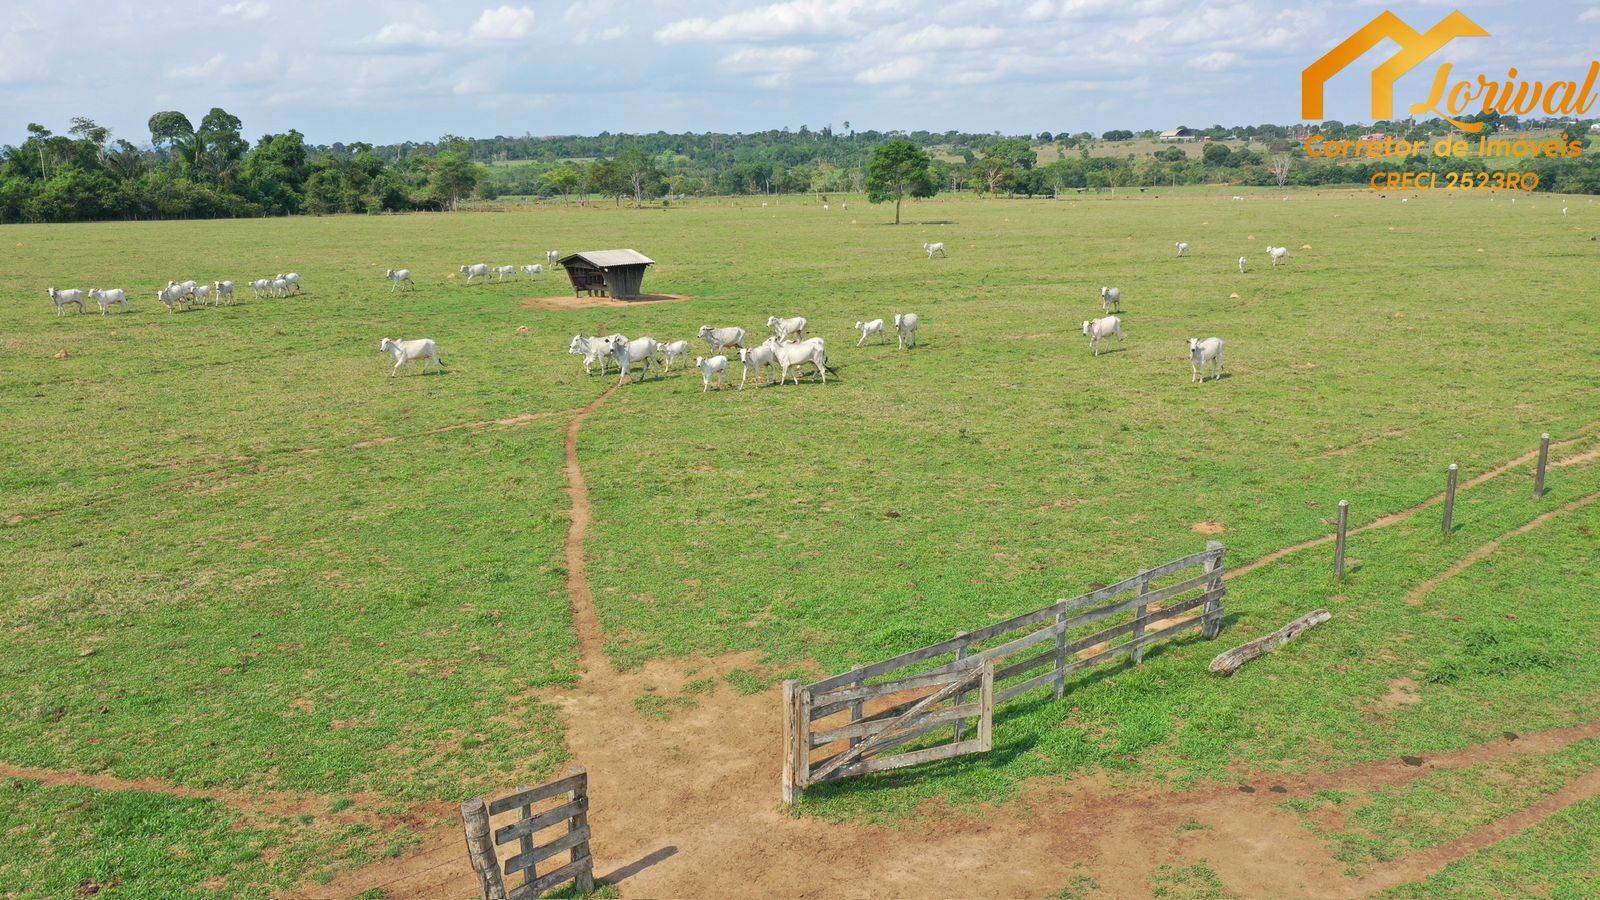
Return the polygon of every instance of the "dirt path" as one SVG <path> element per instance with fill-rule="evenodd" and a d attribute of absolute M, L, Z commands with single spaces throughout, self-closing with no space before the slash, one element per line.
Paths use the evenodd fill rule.
<path fill-rule="evenodd" d="M 592 520 L 592 508 L 588 497 L 586 483 L 578 455 L 578 439 L 582 426 L 620 386 L 620 382 L 608 389 L 574 416 L 567 428 L 565 446 L 565 470 L 568 481 L 568 494 L 571 505 L 569 532 L 564 548 L 567 568 L 567 588 L 573 612 L 574 624 L 578 634 L 585 668 L 588 672 L 609 671 L 610 665 L 603 651 L 603 633 L 594 605 L 593 594 L 587 578 L 584 549 L 586 536 Z"/>
<path fill-rule="evenodd" d="M 24 767 L 0 763 L 0 778 L 34 781 L 49 786 L 72 786 L 104 791 L 135 791 L 161 794 L 174 797 L 217 801 L 232 809 L 254 817 L 287 817 L 308 815 L 348 824 L 361 824 L 386 829 L 404 825 L 415 827 L 430 827 L 437 817 L 454 811 L 447 802 L 418 803 L 402 816 L 381 815 L 358 807 L 375 808 L 393 803 L 390 798 L 377 795 L 353 795 L 357 807 L 336 812 L 330 811 L 331 797 L 304 792 L 212 789 L 176 785 L 156 779 L 126 779 L 111 775 Z"/>
<path fill-rule="evenodd" d="M 1576 500 L 1558 509 L 1545 513 L 1475 549 L 1440 575 L 1425 581 L 1407 595 L 1405 602 L 1409 605 L 1420 605 L 1425 597 L 1444 582 L 1458 575 L 1473 565 L 1496 552 L 1506 540 L 1532 531 L 1557 518 L 1600 500 L 1600 492 Z"/>

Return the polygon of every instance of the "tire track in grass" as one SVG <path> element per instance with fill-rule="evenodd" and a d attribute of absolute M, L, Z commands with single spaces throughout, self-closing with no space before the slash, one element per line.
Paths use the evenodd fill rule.
<path fill-rule="evenodd" d="M 1552 520 L 1582 508 L 1600 499 L 1600 493 L 1595 493 L 1571 502 L 1561 508 L 1544 513 L 1523 525 L 1511 530 L 1476 548 L 1466 556 L 1439 575 L 1425 581 L 1407 595 L 1405 599 L 1406 604 L 1413 606 L 1420 605 L 1425 597 L 1440 585 L 1496 552 L 1506 540 L 1535 530 Z"/>
<path fill-rule="evenodd" d="M 1506 816 L 1449 843 L 1411 855 L 1361 880 L 1359 893 L 1367 896 L 1402 884 L 1426 880 L 1450 865 L 1534 827 L 1575 804 L 1600 796 L 1600 768 L 1586 773 L 1564 787 L 1522 811 Z"/>
<path fill-rule="evenodd" d="M 1337 534 L 1331 533 L 1272 551 L 1238 568 L 1225 571 L 1224 580 L 1232 580 L 1280 560 L 1294 553 L 1334 542 Z M 1349 534 L 1354 535 L 1389 527 L 1401 523 L 1442 502 L 1445 495 L 1441 492 L 1410 508 L 1384 516 L 1363 525 L 1349 529 Z M 1483 484 L 1537 459 L 1539 452 L 1537 448 L 1461 483 L 1457 491 L 1464 491 Z M 1595 421 L 1579 428 L 1570 439 L 1551 444 L 1552 451 L 1580 442 L 1600 427 L 1600 421 Z M 1573 465 L 1600 459 L 1600 448 L 1565 460 L 1551 462 L 1552 468 Z"/>

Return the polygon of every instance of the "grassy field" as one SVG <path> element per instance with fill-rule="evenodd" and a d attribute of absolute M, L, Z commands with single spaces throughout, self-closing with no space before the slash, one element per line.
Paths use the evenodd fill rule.
<path fill-rule="evenodd" d="M 0 488 L 1 763 L 250 795 L 288 791 L 371 820 L 300 814 L 242 819 L 224 804 L 16 780 L 0 797 L 0 891 L 53 897 L 89 878 L 136 897 L 200 888 L 253 895 L 284 891 L 406 847 L 419 824 L 398 811 L 541 779 L 569 761 L 551 689 L 574 685 L 580 657 L 565 590 L 565 424 L 614 379 L 587 378 L 565 347 L 579 331 L 691 339 L 701 323 L 761 330 L 767 315 L 805 315 L 829 344 L 829 383 L 705 393 L 692 372 L 625 386 L 583 427 L 582 460 L 596 514 L 586 553 L 607 655 L 624 671 L 653 659 L 756 650 L 762 662 L 734 686 L 756 692 L 796 669 L 832 672 L 979 626 L 1224 540 L 1233 566 L 1324 533 L 1341 497 L 1358 525 L 1410 507 L 1440 491 L 1448 462 L 1470 477 L 1600 418 L 1600 305 L 1591 281 L 1600 207 L 1578 198 L 1428 194 L 1405 205 L 1355 192 L 1245 193 L 1229 189 L 1037 202 L 934 201 L 910 204 L 903 227 L 861 200 L 825 211 L 806 199 L 699 202 L 662 211 L 557 206 L 455 215 L 0 228 L 0 412 L 8 423 Z M 1086 672 L 1064 702 L 1022 701 L 997 721 L 994 754 L 811 791 L 800 812 L 842 822 L 899 821 L 933 798 L 964 806 L 1012 798 L 1026 781 L 1097 773 L 1182 787 L 1263 772 L 1312 772 L 1594 720 L 1600 708 L 1599 612 L 1581 600 L 1600 577 L 1600 503 L 1518 536 L 1411 606 L 1406 595 L 1478 547 L 1600 489 L 1600 462 L 1556 469 L 1548 498 L 1534 502 L 1528 466 L 1462 493 L 1455 535 L 1439 535 L 1436 511 L 1356 539 L 1352 576 L 1335 585 L 1325 548 L 1293 555 L 1232 582 L 1223 642 L 1231 646 L 1323 605 L 1335 621 L 1224 683 L 1203 674 L 1218 646 L 1187 638 L 1151 655 L 1144 667 Z M 633 247 L 660 261 L 645 287 L 694 296 L 681 304 L 555 312 L 518 301 L 564 293 L 560 280 L 465 286 L 456 265 L 542 262 L 544 251 Z M 152 297 L 170 279 L 249 279 L 291 269 L 303 275 L 303 296 L 168 314 Z M 1416 888 L 1418 894 L 1566 883 L 1536 856 L 1514 846 Z M 125 286 L 136 299 L 129 314 L 55 317 L 45 287 Z M 1126 345 L 1092 358 L 1078 323 L 1097 314 L 1100 285 L 1123 288 Z M 446 374 L 388 379 L 383 336 L 438 340 Z M 920 347 L 855 346 L 855 320 L 920 313 Z M 1191 385 L 1186 338 L 1224 336 L 1229 376 Z M 1593 803 L 1548 823 L 1593 870 Z M 155 850 L 63 859 L 73 846 L 149 827 Z M 1376 813 L 1345 839 L 1352 865 L 1397 825 Z M 1175 868 L 1161 876 L 1168 890 L 1209 890 L 1216 873 Z M 1530 777 L 1504 792 L 1510 810 L 1558 782 Z M 392 295 L 381 275 L 388 266 L 412 268 L 418 290 Z M 670 719 L 676 698 L 639 698 L 637 715 Z M 1290 246 L 1287 266 L 1266 265 L 1266 244 Z M 944 240 L 951 258 L 928 261 L 917 247 Z M 1386 703 L 1400 682 L 1416 700 Z M 1594 450 L 1588 437 L 1557 456 Z"/>

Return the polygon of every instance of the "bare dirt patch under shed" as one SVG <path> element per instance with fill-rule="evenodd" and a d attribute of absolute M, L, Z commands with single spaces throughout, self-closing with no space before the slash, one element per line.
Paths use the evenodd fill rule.
<path fill-rule="evenodd" d="M 525 298 L 520 302 L 523 308 L 560 311 L 596 308 L 617 308 L 682 302 L 694 299 L 690 296 L 675 294 L 642 294 L 638 297 L 630 300 L 622 300 L 606 297 L 584 297 L 562 296 L 539 298 Z"/>

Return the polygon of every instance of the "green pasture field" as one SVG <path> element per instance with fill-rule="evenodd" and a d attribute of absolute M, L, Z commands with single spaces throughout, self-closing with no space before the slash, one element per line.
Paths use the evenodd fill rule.
<path fill-rule="evenodd" d="M 1231 567 L 1325 533 L 1342 497 L 1356 526 L 1431 498 L 1454 461 L 1468 479 L 1533 448 L 1543 430 L 1563 441 L 1600 418 L 1600 294 L 1592 285 L 1600 207 L 1581 198 L 1429 193 L 1404 205 L 1363 192 L 1226 190 L 1134 191 L 1054 202 L 945 199 L 907 204 L 903 227 L 859 197 L 825 211 L 810 198 L 711 200 L 648 210 L 550 205 L 458 214 L 0 228 L 0 633 L 0 763 L 242 792 L 297 790 L 359 811 L 451 800 L 549 776 L 569 760 L 549 689 L 575 684 L 580 659 L 565 589 L 563 436 L 570 417 L 616 380 L 585 375 L 566 347 L 575 332 L 691 339 L 702 323 L 762 332 L 767 315 L 805 315 L 829 347 L 829 382 L 705 392 L 694 370 L 624 385 L 583 427 L 580 451 L 595 517 L 585 551 L 608 654 L 616 665 L 757 650 L 764 665 L 721 690 L 768 690 L 787 671 L 836 672 L 1037 607 L 1223 540 Z M 1087 671 L 1058 703 L 1041 690 L 997 715 L 994 753 L 812 790 L 798 812 L 843 821 L 898 821 L 934 797 L 968 808 L 1013 797 L 1024 780 L 1102 772 L 1181 787 L 1259 772 L 1311 772 L 1593 720 L 1600 709 L 1599 613 L 1586 599 L 1600 575 L 1600 503 L 1521 534 L 1411 607 L 1405 595 L 1481 545 L 1600 488 L 1600 461 L 1554 470 L 1549 497 L 1535 502 L 1527 465 L 1461 494 L 1455 535 L 1440 535 L 1436 511 L 1353 539 L 1350 577 L 1334 584 L 1327 546 L 1299 553 L 1232 581 L 1221 641 L 1184 637 L 1128 667 Z M 88 876 L 136 897 L 201 886 L 262 895 L 335 873 L 414 839 L 404 825 L 350 836 L 319 819 L 238 823 L 214 804 L 18 781 L 0 794 L 0 890 L 50 896 Z M 632 247 L 658 260 L 645 289 L 693 296 L 684 303 L 555 312 L 520 300 L 569 293 L 562 278 L 467 286 L 457 265 L 543 263 L 544 252 Z M 1204 673 L 1210 655 L 1322 606 L 1335 620 L 1225 682 Z M 167 849 L 53 871 L 72 844 L 147 815 Z M 1094 358 L 1080 332 L 1104 284 L 1122 288 L 1126 344 Z M 156 288 L 188 278 L 238 282 L 237 306 L 166 313 Z M 125 287 L 135 298 L 129 313 L 56 316 L 46 287 Z M 381 337 L 436 339 L 446 371 L 389 379 Z M 853 322 L 919 313 L 919 347 L 857 346 Z M 1226 378 L 1191 384 L 1186 339 L 1226 339 Z M 291 299 L 253 299 L 245 282 L 292 269 L 306 289 Z M 1494 858 L 1539 885 L 1556 876 L 1513 848 Z M 1421 702 L 1378 709 L 1396 678 L 1417 683 Z M 414 271 L 416 290 L 392 293 L 382 274 L 390 266 Z M 1470 884 L 1516 877 L 1470 865 L 1447 873 Z M 1291 247 L 1286 265 L 1267 265 L 1267 244 Z M 927 260 L 922 242 L 945 241 L 950 258 Z M 637 713 L 671 716 L 672 697 Z M 1592 804 L 1567 813 L 1600 826 Z M 1558 457 L 1600 445 L 1582 437 Z"/>

